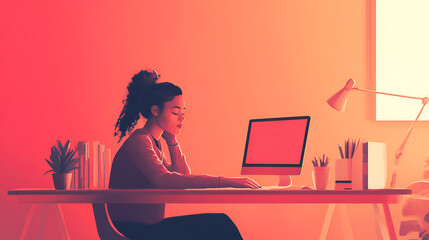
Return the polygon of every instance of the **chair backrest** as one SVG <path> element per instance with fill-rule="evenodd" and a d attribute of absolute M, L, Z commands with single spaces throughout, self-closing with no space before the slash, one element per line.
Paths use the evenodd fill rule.
<path fill-rule="evenodd" d="M 101 240 L 129 240 L 129 239 L 122 235 L 113 225 L 111 221 L 107 211 L 106 204 L 104 203 L 99 203 L 95 204 L 96 203 L 92 204 L 96 223 L 98 234 Z"/>

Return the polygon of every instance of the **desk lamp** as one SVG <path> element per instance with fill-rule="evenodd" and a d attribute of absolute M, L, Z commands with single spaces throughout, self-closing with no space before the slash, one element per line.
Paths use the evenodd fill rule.
<path fill-rule="evenodd" d="M 423 105 L 415 120 L 413 121 L 409 130 L 405 138 L 400 146 L 395 152 L 395 159 L 391 182 L 390 185 L 390 189 L 395 187 L 397 172 L 397 168 L 399 160 L 401 157 L 405 146 L 410 135 L 424 108 L 429 101 L 428 97 L 423 98 L 394 94 L 387 93 L 364 89 L 354 87 L 355 83 L 356 83 L 353 79 L 349 79 L 345 86 L 339 91 L 330 98 L 328 99 L 327 103 L 333 108 L 341 112 L 344 112 L 346 106 L 348 95 L 352 90 L 361 91 L 376 94 L 380 94 L 398 97 L 408 98 L 422 100 Z"/>

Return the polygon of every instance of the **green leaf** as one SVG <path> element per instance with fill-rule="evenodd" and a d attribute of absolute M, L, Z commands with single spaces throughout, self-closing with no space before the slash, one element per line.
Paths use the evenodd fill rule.
<path fill-rule="evenodd" d="M 50 172 L 57 172 L 53 170 L 49 170 L 42 175 L 45 175 Z"/>
<path fill-rule="evenodd" d="M 69 161 L 65 162 L 65 163 L 62 167 L 62 171 L 65 172 L 67 172 L 67 170 L 72 162 L 70 161 Z"/>
<path fill-rule="evenodd" d="M 72 160 L 74 160 L 69 158 L 67 160 L 66 158 L 62 167 L 62 171 L 65 172 L 67 172 L 73 162 Z"/>
<path fill-rule="evenodd" d="M 50 158 L 53 163 L 56 167 L 57 168 L 59 168 L 60 164 L 60 162 L 58 154 L 58 150 L 54 145 L 51 149 L 51 153 Z"/>
<path fill-rule="evenodd" d="M 53 163 L 47 159 L 45 158 L 46 161 L 53 170 L 56 169 Z"/>
<path fill-rule="evenodd" d="M 70 145 L 71 141 L 69 140 L 67 140 L 64 146 L 65 149 L 64 149 L 66 153 L 70 148 Z"/>
<path fill-rule="evenodd" d="M 73 171 L 71 170 L 77 166 L 75 164 L 71 164 L 66 168 L 65 168 L 64 172 L 68 172 Z"/>
<path fill-rule="evenodd" d="M 61 152 L 62 153 L 62 157 L 64 157 L 68 154 L 70 146 L 70 140 L 67 140 L 65 144 L 64 143 L 63 148 Z"/>
<path fill-rule="evenodd" d="M 71 172 L 72 170 L 77 168 L 76 163 L 77 165 L 78 161 L 72 161 L 72 160 L 68 162 L 67 165 L 65 165 L 62 171 L 62 172 L 67 173 L 67 172 Z"/>
<path fill-rule="evenodd" d="M 64 154 L 64 149 L 63 145 L 62 145 L 60 140 L 57 140 L 57 143 L 58 149 L 62 157 Z"/>
<path fill-rule="evenodd" d="M 73 158 L 76 152 L 73 150 L 72 150 L 66 154 L 64 158 L 66 162 Z"/>
<path fill-rule="evenodd" d="M 78 157 L 76 158 L 74 158 L 70 160 L 70 165 L 68 166 L 72 167 L 77 166 L 75 165 L 79 164 L 80 158 Z"/>

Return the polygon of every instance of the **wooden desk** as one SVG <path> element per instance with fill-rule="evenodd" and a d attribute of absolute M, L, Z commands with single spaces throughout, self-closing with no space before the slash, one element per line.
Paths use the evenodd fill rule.
<path fill-rule="evenodd" d="M 8 191 L 8 194 L 17 196 L 19 201 L 24 203 L 55 204 L 72 203 L 76 204 L 95 203 L 254 203 L 269 204 L 276 203 L 280 204 L 289 203 L 310 203 L 315 204 L 326 203 L 330 203 L 325 219 L 320 239 L 325 239 L 327 234 L 332 217 L 335 208 L 335 204 L 373 204 L 380 231 L 384 239 L 395 239 L 397 238 L 388 204 L 400 203 L 402 196 L 411 194 L 411 190 L 405 189 L 352 190 L 277 190 L 271 189 L 263 190 L 224 188 L 219 189 L 144 189 L 116 190 L 110 189 L 88 190 L 64 190 L 42 189 L 16 189 Z M 385 217 L 386 228 L 380 214 L 379 204 L 382 205 Z M 61 211 L 58 206 L 57 218 L 59 222 L 63 222 Z M 351 233 L 351 227 L 346 227 L 349 233 L 349 237 L 354 237 Z M 24 227 L 26 229 L 30 216 L 28 216 Z M 67 232 L 64 227 L 63 231 Z"/>

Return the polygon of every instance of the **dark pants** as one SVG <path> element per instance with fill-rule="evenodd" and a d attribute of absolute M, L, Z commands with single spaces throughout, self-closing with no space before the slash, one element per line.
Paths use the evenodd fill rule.
<path fill-rule="evenodd" d="M 147 224 L 136 222 L 115 221 L 113 223 L 117 230 L 130 239 L 149 240 L 162 240 L 166 239 L 173 240 L 178 240 L 182 239 L 189 240 L 243 240 L 236 226 L 226 214 L 220 213 L 209 213 L 207 214 L 201 214 L 181 216 L 166 218 L 159 222 L 154 224 Z"/>

